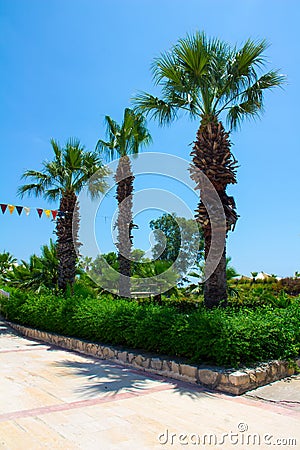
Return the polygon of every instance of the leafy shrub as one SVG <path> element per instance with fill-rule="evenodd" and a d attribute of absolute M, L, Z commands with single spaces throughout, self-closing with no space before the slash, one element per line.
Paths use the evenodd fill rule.
<path fill-rule="evenodd" d="M 276 286 L 276 290 L 280 291 L 282 290 L 288 294 L 291 295 L 296 296 L 300 295 L 300 278 L 296 278 L 289 277 L 279 280 Z"/>
<path fill-rule="evenodd" d="M 300 346 L 300 298 L 295 299 L 284 308 L 267 305 L 255 308 L 241 308 L 230 307 L 223 309 L 207 310 L 201 305 L 196 309 L 185 312 L 169 304 L 157 305 L 152 303 L 132 301 L 125 299 L 113 299 L 109 296 L 103 296 L 99 298 L 76 296 L 70 298 L 53 296 L 51 293 L 39 295 L 15 290 L 11 291 L 11 299 L 0 299 L 1 310 L 3 314 L 13 321 L 44 330 L 104 343 L 124 346 L 186 359 L 197 364 L 206 363 L 229 366 L 259 362 L 272 358 L 293 358 L 299 354 Z"/>

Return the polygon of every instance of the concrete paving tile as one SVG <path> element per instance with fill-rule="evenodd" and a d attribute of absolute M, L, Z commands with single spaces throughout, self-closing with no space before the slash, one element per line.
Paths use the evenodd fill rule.
<path fill-rule="evenodd" d="M 25 449 L 36 450 L 42 450 L 43 447 L 37 442 L 35 441 L 34 437 L 27 432 L 23 427 L 14 422 L 7 422 L 5 423 L 0 423 L 0 442 L 2 438 L 10 450 L 21 450 Z"/>
<path fill-rule="evenodd" d="M 62 449 L 71 448 L 70 444 L 67 441 L 61 434 L 57 433 L 53 433 L 53 430 L 37 417 L 35 418 L 28 417 L 16 420 L 15 423 L 21 426 L 24 430 L 28 432 L 33 439 L 43 448 Z"/>
<path fill-rule="evenodd" d="M 90 450 L 128 449 L 132 450 L 194 448 L 196 445 L 184 446 L 176 441 L 181 433 L 189 435 L 211 433 L 221 436 L 225 432 L 239 432 L 238 425 L 244 423 L 249 433 L 271 434 L 276 437 L 296 437 L 300 444 L 299 425 L 300 414 L 295 407 L 279 407 L 270 402 L 255 400 L 246 396 L 236 398 L 195 388 L 191 385 L 154 379 L 147 374 L 119 366 L 113 363 L 47 346 L 41 347 L 38 343 L 16 336 L 13 332 L 3 333 L 3 327 L 0 331 L 0 426 L 0 449 L 9 450 L 38 449 L 47 448 L 73 450 L 77 449 Z M 298 383 L 284 385 L 285 398 L 294 398 L 293 389 L 299 389 Z M 271 395 L 281 398 L 283 394 L 275 394 L 271 387 L 263 394 L 266 399 L 272 400 Z M 168 436 L 169 441 L 162 445 L 158 437 Z M 175 442 L 172 446 L 169 436 L 175 434 Z M 233 448 L 225 444 L 222 448 Z M 258 448 L 271 448 L 263 445 Z"/>

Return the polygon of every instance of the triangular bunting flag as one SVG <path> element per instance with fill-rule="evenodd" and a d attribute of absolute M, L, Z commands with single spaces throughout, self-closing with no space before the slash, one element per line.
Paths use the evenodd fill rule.
<path fill-rule="evenodd" d="M 12 214 L 15 208 L 15 206 L 13 205 L 8 204 L 8 206 L 7 204 L 10 214 Z"/>
<path fill-rule="evenodd" d="M 7 204 L 1 204 L 1 209 L 3 214 L 4 214 L 7 208 Z"/>
<path fill-rule="evenodd" d="M 24 209 L 26 216 L 28 216 L 30 212 L 30 208 L 28 207 L 24 207 Z"/>
<path fill-rule="evenodd" d="M 49 218 L 51 213 L 51 210 L 44 209 L 44 212 L 47 218 Z"/>
<path fill-rule="evenodd" d="M 43 213 L 43 209 L 39 208 L 37 208 L 37 212 L 39 216 L 39 218 L 41 218 Z"/>
<path fill-rule="evenodd" d="M 22 206 L 16 206 L 16 210 L 17 210 L 19 217 L 21 215 L 23 208 Z"/>
<path fill-rule="evenodd" d="M 51 211 L 53 219 L 55 220 L 57 216 L 58 211 L 57 210 L 53 210 Z"/>

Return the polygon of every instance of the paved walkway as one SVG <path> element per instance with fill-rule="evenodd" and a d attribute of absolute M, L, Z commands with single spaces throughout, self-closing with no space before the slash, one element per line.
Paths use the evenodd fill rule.
<path fill-rule="evenodd" d="M 252 391 L 251 396 L 234 397 L 212 392 L 186 384 L 174 382 L 126 368 L 113 363 L 63 350 L 18 336 L 15 332 L 0 322 L 0 449 L 18 450 L 29 449 L 98 449 L 103 450 L 140 449 L 219 448 L 223 449 L 266 448 L 277 446 L 288 448 L 300 448 L 300 407 L 299 380 L 273 383 L 273 388 L 267 387 Z M 254 399 L 255 393 L 261 398 L 268 397 L 268 401 Z M 288 400 L 282 404 L 277 403 L 281 400 Z M 278 395 L 273 396 L 276 389 Z"/>

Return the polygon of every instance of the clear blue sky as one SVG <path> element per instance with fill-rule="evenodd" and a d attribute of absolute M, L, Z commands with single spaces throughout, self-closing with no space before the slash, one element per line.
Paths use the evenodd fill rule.
<path fill-rule="evenodd" d="M 261 270 L 283 276 L 300 269 L 300 232 L 299 177 L 300 157 L 298 107 L 300 103 L 299 74 L 300 61 L 299 40 L 300 6 L 296 0 L 245 0 L 241 1 L 165 0 L 0 0 L 0 47 L 1 69 L 0 73 L 1 181 L 0 203 L 22 204 L 28 206 L 49 207 L 43 199 L 17 199 L 16 192 L 22 172 L 27 168 L 38 169 L 42 160 L 51 157 L 50 138 L 54 137 L 62 143 L 70 136 L 77 136 L 87 148 L 93 148 L 99 138 L 104 136 L 103 117 L 107 114 L 119 121 L 133 94 L 138 90 L 152 91 L 152 85 L 149 67 L 152 59 L 190 31 L 200 30 L 233 43 L 241 43 L 248 38 L 265 38 L 272 44 L 267 52 L 271 67 L 278 68 L 289 77 L 284 91 L 278 89 L 266 96 L 265 113 L 261 121 L 245 123 L 241 131 L 232 134 L 233 152 L 239 161 L 238 184 L 229 190 L 235 196 L 240 217 L 235 232 L 230 234 L 228 248 L 233 264 L 241 274 Z M 53 223 L 32 213 L 29 217 L 6 214 L 0 214 L 0 250 L 9 250 L 18 258 L 27 258 L 33 252 L 38 253 L 41 245 L 47 243 L 53 232 Z M 154 142 L 149 150 L 156 152 L 161 151 L 188 158 L 198 124 L 181 119 L 168 128 L 158 128 L 153 122 L 149 123 Z M 150 218 L 146 213 L 140 217 L 140 229 L 137 234 L 136 246 L 148 248 L 148 240 L 143 246 L 144 238 L 148 235 L 147 222 Z M 115 208 L 115 199 L 111 196 L 111 209 Z M 107 227 L 102 219 L 103 230 Z"/>

